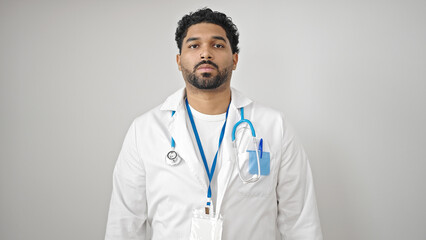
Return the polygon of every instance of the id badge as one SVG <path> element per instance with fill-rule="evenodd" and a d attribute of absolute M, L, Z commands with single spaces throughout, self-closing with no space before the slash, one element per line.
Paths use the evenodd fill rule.
<path fill-rule="evenodd" d="M 201 208 L 199 209 L 194 209 L 193 214 L 191 226 L 190 240 L 221 240 L 223 220 L 221 216 L 217 218 L 212 214 L 205 214 L 205 208 Z"/>

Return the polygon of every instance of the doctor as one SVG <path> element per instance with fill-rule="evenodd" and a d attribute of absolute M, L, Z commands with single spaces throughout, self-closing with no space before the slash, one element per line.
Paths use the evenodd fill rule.
<path fill-rule="evenodd" d="M 311 171 L 307 157 L 280 113 L 250 100 L 230 86 L 232 71 L 236 69 L 238 61 L 238 33 L 236 27 L 225 14 L 205 8 L 186 15 L 179 21 L 175 36 L 180 53 L 176 56 L 178 68 L 182 73 L 186 87 L 169 96 L 164 103 L 139 117 L 133 122 L 126 136 L 113 173 L 113 187 L 105 239 L 111 240 L 140 239 L 166 240 L 211 239 L 238 240 L 318 240 L 322 239 Z M 251 122 L 253 129 L 246 122 L 233 128 L 242 118 Z"/>

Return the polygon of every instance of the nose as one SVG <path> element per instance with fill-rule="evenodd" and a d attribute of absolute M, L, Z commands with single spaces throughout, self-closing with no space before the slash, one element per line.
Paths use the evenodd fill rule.
<path fill-rule="evenodd" d="M 200 55 L 201 59 L 206 60 L 212 60 L 213 58 L 213 56 L 209 48 L 205 47 L 202 49 L 201 50 Z"/>

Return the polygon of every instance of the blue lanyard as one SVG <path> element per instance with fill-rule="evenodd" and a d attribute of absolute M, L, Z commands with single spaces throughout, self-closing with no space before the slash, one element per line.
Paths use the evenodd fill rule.
<path fill-rule="evenodd" d="M 211 198 L 212 193 L 211 192 L 211 183 L 214 173 L 216 165 L 218 153 L 224 136 L 225 129 L 229 108 L 229 104 L 226 114 L 226 118 L 222 128 L 219 140 L 218 149 L 215 155 L 212 165 L 211 171 L 209 171 L 209 168 L 207 162 L 202 145 L 196 126 L 188 103 L 188 100 L 186 98 L 185 103 L 186 101 L 186 106 L 192 127 L 198 146 L 204 165 L 206 171 L 209 179 L 209 183 L 207 197 Z M 208 202 L 207 205 L 210 205 L 210 202 Z"/>

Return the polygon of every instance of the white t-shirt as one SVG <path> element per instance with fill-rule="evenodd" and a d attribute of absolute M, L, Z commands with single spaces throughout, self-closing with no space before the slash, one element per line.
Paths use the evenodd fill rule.
<path fill-rule="evenodd" d="M 202 145 L 208 166 L 210 172 L 212 166 L 215 155 L 218 150 L 220 134 L 224 123 L 226 118 L 226 113 L 215 115 L 209 115 L 201 113 L 196 110 L 190 106 L 191 111 Z M 221 164 L 220 154 L 218 154 L 215 170 L 211 184 L 212 196 L 212 200 L 214 207 L 216 207 L 217 193 L 217 175 L 220 170 Z M 188 118 L 188 129 L 192 132 L 191 136 L 192 136 L 193 143 L 197 151 L 197 155 L 200 156 L 200 162 L 202 160 L 198 145 L 190 122 Z M 207 179 L 208 179 L 206 171 L 204 173 Z M 207 196 L 207 188 L 206 190 L 206 198 Z"/>

